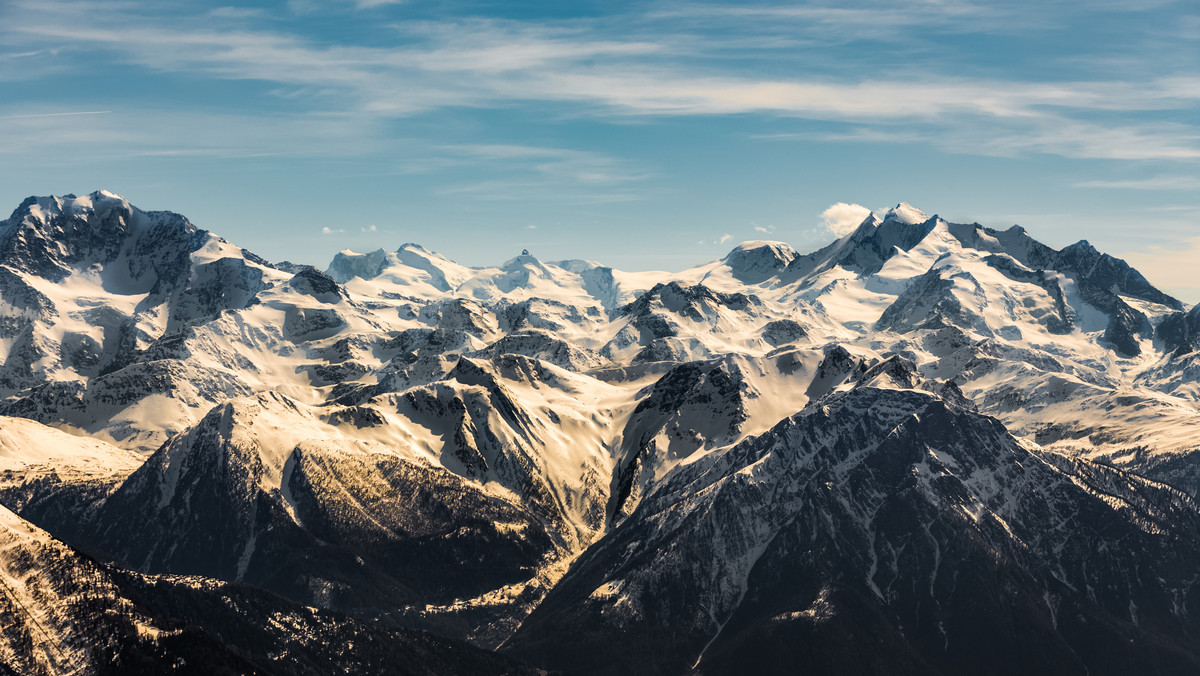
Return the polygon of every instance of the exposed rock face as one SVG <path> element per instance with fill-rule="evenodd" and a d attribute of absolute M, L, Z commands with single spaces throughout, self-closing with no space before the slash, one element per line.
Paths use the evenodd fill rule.
<path fill-rule="evenodd" d="M 387 256 L 385 251 L 381 249 L 367 254 L 358 254 L 347 251 L 340 252 L 335 256 L 325 274 L 339 283 L 345 283 L 356 277 L 369 280 L 378 276 L 386 263 Z"/>
<path fill-rule="evenodd" d="M 346 298 L 340 286 L 329 276 L 313 268 L 305 268 L 296 273 L 288 283 L 301 293 L 307 294 L 324 303 L 335 304 Z"/>
<path fill-rule="evenodd" d="M 799 253 L 791 247 L 781 242 L 746 242 L 736 248 L 723 259 L 731 269 L 733 276 L 744 284 L 752 285 L 761 283 L 776 276 L 794 260 L 799 257 Z"/>
<path fill-rule="evenodd" d="M 1165 318 L 1159 325 L 1157 331 L 1158 338 L 1162 341 L 1164 350 L 1177 355 L 1181 355 L 1200 350 L 1200 304 L 1185 312 L 1177 312 Z"/>
<path fill-rule="evenodd" d="M 796 341 L 809 335 L 802 325 L 793 320 L 784 319 L 768 322 L 763 328 L 763 339 L 768 343 L 774 346 L 778 346 Z"/>

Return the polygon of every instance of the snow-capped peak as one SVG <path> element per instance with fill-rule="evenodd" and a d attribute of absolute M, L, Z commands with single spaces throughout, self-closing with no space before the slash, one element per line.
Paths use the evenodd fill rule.
<path fill-rule="evenodd" d="M 371 279 L 379 275 L 386 261 L 386 252 L 382 249 L 367 253 L 359 253 L 346 249 L 337 253 L 325 273 L 339 283 L 345 283 L 354 278 Z"/>
<path fill-rule="evenodd" d="M 883 221 L 895 221 L 907 224 L 919 224 L 928 220 L 929 216 L 924 212 L 905 202 L 900 202 L 894 207 L 890 209 L 884 214 Z"/>
<path fill-rule="evenodd" d="M 799 253 L 792 247 L 784 242 L 759 240 L 744 241 L 723 258 L 724 263 L 729 266 L 734 277 L 743 283 L 750 284 L 760 283 L 781 271 L 790 263 L 799 257 Z"/>
<path fill-rule="evenodd" d="M 532 266 L 536 268 L 543 268 L 541 261 L 527 251 L 529 250 L 523 250 L 521 254 L 506 261 L 501 265 L 501 269 L 505 271 L 511 271 L 519 269 L 526 266 Z"/>
<path fill-rule="evenodd" d="M 77 196 L 73 194 L 67 194 L 60 196 L 31 197 L 25 200 L 12 215 L 14 224 L 29 218 L 35 223 L 44 225 L 59 217 L 85 217 L 91 213 L 103 213 L 115 208 L 120 208 L 127 212 L 132 212 L 132 207 L 128 201 L 121 196 L 106 190 L 100 190 L 84 196 Z"/>
<path fill-rule="evenodd" d="M 735 246 L 731 252 L 759 249 L 762 248 L 771 248 L 779 250 L 792 250 L 791 246 L 785 242 L 773 240 L 746 240 Z"/>

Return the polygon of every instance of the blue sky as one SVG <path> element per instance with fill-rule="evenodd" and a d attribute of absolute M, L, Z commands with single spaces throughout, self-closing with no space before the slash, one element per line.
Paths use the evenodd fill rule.
<path fill-rule="evenodd" d="M 826 209 L 840 202 L 881 209 L 903 200 L 949 219 L 1002 227 L 1018 223 L 1053 247 L 1084 239 L 1137 265 L 1156 284 L 1194 303 L 1200 296 L 1200 56 L 1200 12 L 1194 2 L 956 1 L 804 3 L 325 1 L 267 3 L 5 0 L 0 5 L 0 209 L 33 195 L 113 189 L 145 209 L 170 209 L 269 258 L 325 264 L 339 248 L 367 250 L 415 241 L 469 265 L 495 264 L 527 247 L 542 258 L 588 257 L 625 269 L 679 269 L 718 257 L 742 239 L 778 239 L 810 251 L 832 239 Z"/>

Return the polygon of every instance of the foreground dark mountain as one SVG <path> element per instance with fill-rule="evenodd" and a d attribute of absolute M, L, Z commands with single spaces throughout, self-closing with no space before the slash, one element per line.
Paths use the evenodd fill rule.
<path fill-rule="evenodd" d="M 512 652 L 578 673 L 744 673 L 785 672 L 799 663 L 827 673 L 1186 673 L 1200 669 L 1200 634 L 1186 618 L 1200 609 L 1200 523 L 1195 504 L 1177 491 L 1107 468 L 1039 453 L 1011 438 L 1000 423 L 926 392 L 876 388 L 869 376 L 851 390 L 831 395 L 759 436 L 675 472 L 628 519 L 584 555 L 506 645 Z"/>
<path fill-rule="evenodd" d="M 69 548 L 6 509 L 0 507 L 0 575 L 6 588 L 0 604 L 5 630 L 0 636 L 0 664 L 10 673 L 26 675 L 73 673 L 118 674 L 327 674 L 337 672 L 395 674 L 496 673 L 534 673 L 518 663 L 457 642 L 295 605 L 249 586 L 199 578 L 149 577 L 103 565 Z"/>
<path fill-rule="evenodd" d="M 244 671 L 303 630 L 310 637 L 280 673 L 361 669 L 400 662 L 435 672 L 505 669 L 516 663 L 461 648 L 453 639 L 512 654 L 533 665 L 579 672 L 718 673 L 785 670 L 806 663 L 817 673 L 1058 673 L 1195 673 L 1200 471 L 1200 325 L 1195 314 L 1123 262 L 1082 243 L 1054 251 L 1017 227 L 1001 231 L 929 218 L 904 204 L 811 255 L 777 242 L 746 242 L 721 260 L 678 273 L 627 273 L 585 260 L 546 262 L 524 253 L 495 268 L 469 269 L 411 243 L 393 252 L 339 253 L 327 270 L 264 260 L 167 212 L 143 212 L 111 193 L 26 200 L 0 230 L 0 504 L 97 560 L 81 580 L 103 579 L 114 649 L 167 658 L 193 649 L 162 633 L 129 632 L 141 622 L 190 622 L 213 664 Z M 83 644 L 110 645 L 75 627 L 92 622 L 93 607 L 65 604 L 61 627 Z M 36 644 L 37 623 L 17 616 L 7 640 Z M 242 626 L 235 640 L 216 626 Z"/>

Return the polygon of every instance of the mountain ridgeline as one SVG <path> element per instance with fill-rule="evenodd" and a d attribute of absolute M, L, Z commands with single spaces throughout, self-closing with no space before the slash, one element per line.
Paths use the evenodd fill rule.
<path fill-rule="evenodd" d="M 116 194 L 26 199 L 0 229 L 0 673 L 400 673 L 724 674 L 805 672 L 837 674 L 1200 674 L 1200 313 L 1157 289 L 1129 265 L 1082 242 L 1055 251 L 1021 229 L 950 223 L 902 203 L 815 252 L 803 254 L 782 242 L 744 242 L 722 259 L 679 272 L 625 272 L 588 260 L 543 261 L 525 252 L 496 267 L 471 268 L 415 244 L 367 253 L 340 251 L 327 268 L 268 261 L 171 213 L 141 211 Z"/>

